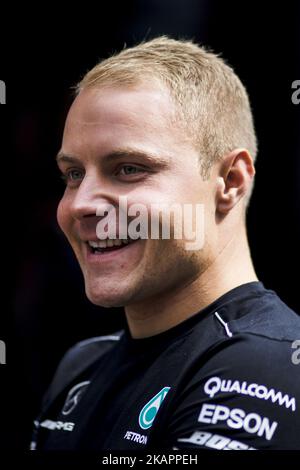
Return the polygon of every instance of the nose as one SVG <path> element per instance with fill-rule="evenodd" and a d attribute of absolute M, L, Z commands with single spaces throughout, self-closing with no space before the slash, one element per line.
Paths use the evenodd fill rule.
<path fill-rule="evenodd" d="M 104 183 L 101 179 L 94 175 L 88 175 L 86 174 L 79 187 L 74 192 L 73 198 L 69 207 L 71 216 L 75 219 L 80 220 L 87 217 L 96 216 L 97 211 L 101 210 L 102 211 L 109 210 L 112 204 L 114 205 L 116 196 L 112 192 Z"/>

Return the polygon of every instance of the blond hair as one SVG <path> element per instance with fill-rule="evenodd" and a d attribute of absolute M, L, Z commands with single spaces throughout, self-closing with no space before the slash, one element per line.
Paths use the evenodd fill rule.
<path fill-rule="evenodd" d="M 199 152 L 199 159 L 202 177 L 207 178 L 211 167 L 216 161 L 229 152 L 236 148 L 242 147 L 247 149 L 255 162 L 257 150 L 257 144 L 251 109 L 247 93 L 245 88 L 231 67 L 219 56 L 189 40 L 177 40 L 161 36 L 122 51 L 102 61 L 89 71 L 78 84 L 76 88 L 78 94 L 83 88 L 106 86 L 134 86 L 142 83 L 155 81 L 167 86 L 174 101 L 179 119 Z"/>

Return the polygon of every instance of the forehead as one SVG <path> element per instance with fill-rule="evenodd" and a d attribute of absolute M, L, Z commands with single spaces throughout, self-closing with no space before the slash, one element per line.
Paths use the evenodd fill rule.
<path fill-rule="evenodd" d="M 164 154 L 176 159 L 176 155 L 182 157 L 184 148 L 190 148 L 190 144 L 179 124 L 175 105 L 167 89 L 162 86 L 152 87 L 143 85 L 133 88 L 117 87 L 85 88 L 75 99 L 68 114 L 65 126 L 61 152 L 78 155 L 80 157 L 98 157 L 114 150 L 114 148 L 133 147 L 145 152 L 156 154 Z"/>
<path fill-rule="evenodd" d="M 149 131 L 156 131 L 164 126 L 165 130 L 171 129 L 174 124 L 175 111 L 175 107 L 167 90 L 142 86 L 133 88 L 117 88 L 115 87 L 91 88 L 83 90 L 76 98 L 73 103 L 68 114 L 66 122 L 66 131 L 81 127 L 87 130 L 101 127 L 105 129 L 114 126 L 121 128 L 147 129 Z"/>

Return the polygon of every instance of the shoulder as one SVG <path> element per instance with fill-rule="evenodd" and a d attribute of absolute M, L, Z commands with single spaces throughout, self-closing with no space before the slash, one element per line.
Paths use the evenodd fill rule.
<path fill-rule="evenodd" d="M 192 367 L 173 402 L 169 424 L 170 441 L 177 447 L 230 448 L 287 449 L 300 449 L 298 437 L 300 430 L 300 340 L 300 318 L 281 301 L 274 293 L 270 292 L 265 296 L 254 299 L 245 315 L 232 319 L 225 307 L 219 310 L 219 317 L 212 317 L 212 330 L 216 339 L 204 354 L 195 357 Z"/>
<path fill-rule="evenodd" d="M 253 335 L 262 336 L 271 340 L 291 342 L 300 337 L 300 316 L 287 306 L 274 291 L 265 289 L 264 293 L 252 299 L 252 302 L 247 305 L 245 314 L 239 318 L 235 319 L 229 321 L 229 326 L 233 335 L 240 333 L 248 333 Z M 222 315 L 226 322 L 226 308 Z"/>
<path fill-rule="evenodd" d="M 199 369 L 199 373 L 208 370 L 220 369 L 227 373 L 240 370 L 245 375 L 245 368 L 257 376 L 264 374 L 264 378 L 270 375 L 277 376 L 279 380 L 289 380 L 283 372 L 288 370 L 292 371 L 295 364 L 296 349 L 300 346 L 300 317 L 283 302 L 275 292 L 266 289 L 255 296 L 251 295 L 251 300 L 242 300 L 238 303 L 221 305 L 209 319 L 208 331 L 211 337 L 210 346 L 204 354 L 202 365 Z M 195 328 L 193 341 L 194 350 L 197 351 L 197 337 L 200 333 L 199 328 Z M 300 377 L 298 373 L 298 380 L 300 384 Z"/>
<path fill-rule="evenodd" d="M 169 443 L 178 447 L 189 447 L 223 449 L 300 449 L 299 437 L 300 429 L 300 362 L 293 361 L 293 350 L 288 342 L 282 342 L 260 336 L 249 334 L 238 334 L 235 338 L 229 339 L 210 352 L 205 361 L 193 374 L 181 389 L 175 399 L 169 415 L 168 432 Z"/>
<path fill-rule="evenodd" d="M 198 377 L 205 379 L 217 374 L 222 378 L 234 380 L 246 381 L 292 392 L 299 397 L 300 391 L 300 376 L 295 358 L 295 347 L 296 337 L 295 341 L 274 339 L 267 336 L 250 333 L 240 333 L 218 345 L 210 351 L 210 356 L 203 366 L 199 371 Z"/>
<path fill-rule="evenodd" d="M 274 291 L 265 289 L 256 295 L 251 295 L 251 299 L 241 299 L 238 303 L 234 304 L 234 308 L 229 304 L 222 305 L 214 314 L 212 320 L 212 329 L 216 340 L 212 349 L 216 351 L 216 356 L 221 356 L 225 359 L 230 357 L 230 364 L 241 367 L 246 361 L 251 363 L 249 367 L 253 366 L 257 368 L 265 366 L 269 368 L 271 364 L 289 364 L 296 344 L 300 339 L 300 317 L 284 303 Z"/>
<path fill-rule="evenodd" d="M 123 333 L 124 332 L 120 331 L 115 333 L 108 335 L 94 337 L 81 341 L 77 343 L 68 350 L 63 357 L 59 365 L 57 372 L 61 369 L 63 370 L 71 368 L 76 375 L 76 369 L 81 369 L 88 366 L 99 358 L 108 351 L 119 341 Z"/>
<path fill-rule="evenodd" d="M 256 297 L 249 306 L 249 310 L 241 316 L 234 319 L 227 315 L 226 308 L 215 312 L 215 327 L 218 332 L 218 341 L 210 348 L 204 364 L 198 371 L 196 375 L 204 379 L 208 378 L 218 371 L 221 378 L 233 380 L 247 381 L 271 388 L 275 388 L 299 397 L 300 391 L 300 375 L 298 371 L 300 360 L 300 317 L 293 311 L 272 291 L 266 290 L 264 295 Z"/>
<path fill-rule="evenodd" d="M 216 392 L 210 395 L 207 391 L 212 387 L 217 390 L 220 383 L 235 383 L 237 388 L 228 389 L 227 398 L 240 396 L 247 397 L 256 407 L 252 392 L 247 394 L 241 384 L 256 384 L 255 389 L 259 389 L 258 395 L 264 395 L 264 391 L 271 390 L 282 392 L 282 396 L 300 397 L 300 332 L 295 332 L 290 336 L 270 335 L 267 331 L 241 331 L 233 333 L 231 337 L 225 338 L 216 342 L 203 354 L 194 356 L 194 361 L 188 378 L 184 383 L 183 396 L 194 390 L 202 391 L 203 397 L 211 398 L 217 395 Z M 221 392 L 221 398 L 225 396 Z"/>
<path fill-rule="evenodd" d="M 56 398 L 62 390 L 97 362 L 117 344 L 122 336 L 123 331 L 119 331 L 109 335 L 94 337 L 78 342 L 67 351 L 60 361 L 49 388 L 44 398 L 44 404 L 51 402 Z"/>

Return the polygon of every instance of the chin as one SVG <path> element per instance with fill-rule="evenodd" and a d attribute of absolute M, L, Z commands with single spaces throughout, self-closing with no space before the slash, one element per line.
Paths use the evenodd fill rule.
<path fill-rule="evenodd" d="M 107 308 L 123 307 L 128 304 L 129 300 L 128 292 L 118 290 L 114 288 L 110 288 L 106 287 L 99 290 L 99 285 L 95 288 L 87 285 L 85 291 L 88 299 L 95 305 Z"/>

